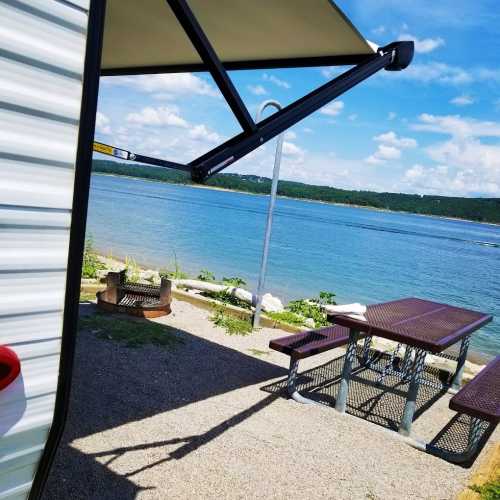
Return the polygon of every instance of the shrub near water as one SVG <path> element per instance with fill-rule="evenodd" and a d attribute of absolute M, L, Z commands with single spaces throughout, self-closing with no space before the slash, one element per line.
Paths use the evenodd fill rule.
<path fill-rule="evenodd" d="M 246 336 L 252 332 L 252 325 L 249 320 L 241 319 L 225 313 L 225 306 L 216 306 L 214 312 L 214 313 L 209 319 L 214 322 L 214 324 L 222 328 L 224 328 L 229 335 L 239 335 Z"/>
<path fill-rule="evenodd" d="M 82 269 L 82 278 L 88 278 L 93 279 L 97 278 L 97 271 L 106 269 L 106 267 L 99 259 L 93 247 L 93 242 L 91 238 L 87 238 L 85 242 Z"/>

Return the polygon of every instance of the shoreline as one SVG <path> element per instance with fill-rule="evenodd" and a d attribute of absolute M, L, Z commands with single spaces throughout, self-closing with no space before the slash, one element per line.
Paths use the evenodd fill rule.
<path fill-rule="evenodd" d="M 117 270 L 118 267 L 125 268 L 126 264 L 125 258 L 121 258 L 113 255 L 108 257 L 104 255 L 97 249 L 97 256 L 101 262 L 107 266 L 108 270 Z M 486 365 L 494 356 L 487 353 L 480 352 L 470 348 L 467 357 L 468 361 L 474 364 L 481 365 Z M 140 262 L 134 259 L 134 262 L 139 272 L 147 273 L 152 272 L 158 272 L 160 268 L 148 265 L 144 262 Z"/>
<path fill-rule="evenodd" d="M 312 203 L 362 209 L 379 212 L 412 215 L 442 220 L 459 221 L 496 227 L 500 227 L 500 223 L 486 222 L 456 217 L 427 214 L 423 214 L 414 212 L 388 209 L 362 205 L 316 200 L 308 198 L 300 198 L 281 195 L 277 195 L 277 198 L 286 199 L 297 201 Z M 183 186 L 198 189 L 205 189 L 209 190 L 243 194 L 253 196 L 260 196 L 265 197 L 269 194 L 251 192 L 205 185 L 195 184 L 168 182 L 156 179 L 109 173 L 99 172 L 92 172 L 92 175 L 132 179 L 155 183 L 165 184 L 175 186 Z"/>

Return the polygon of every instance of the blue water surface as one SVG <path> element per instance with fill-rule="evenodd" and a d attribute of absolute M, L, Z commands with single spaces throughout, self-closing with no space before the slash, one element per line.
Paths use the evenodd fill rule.
<path fill-rule="evenodd" d="M 266 285 L 267 290 L 285 300 L 315 296 L 322 290 L 335 292 L 339 303 L 357 301 L 368 304 L 405 297 L 419 297 L 483 311 L 495 315 L 494 322 L 473 335 L 473 349 L 488 354 L 500 354 L 500 227 L 492 225 L 279 198 L 276 207 Z M 139 263 L 156 267 L 173 267 L 174 255 L 183 270 L 195 275 L 202 269 L 208 269 L 219 277 L 240 276 L 253 288 L 256 284 L 261 256 L 268 197 L 165 184 L 134 179 L 94 175 L 92 181 L 87 230 L 99 251 L 119 257 L 131 256 Z"/>

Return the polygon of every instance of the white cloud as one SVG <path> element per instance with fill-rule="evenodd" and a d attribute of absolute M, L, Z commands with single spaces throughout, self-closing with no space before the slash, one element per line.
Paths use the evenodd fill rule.
<path fill-rule="evenodd" d="M 214 143 L 220 142 L 221 138 L 216 132 L 209 130 L 204 124 L 200 124 L 194 126 L 189 130 L 188 135 L 191 139 L 209 142 Z"/>
<path fill-rule="evenodd" d="M 378 36 L 384 34 L 386 31 L 386 27 L 383 25 L 378 26 L 378 27 L 371 30 L 373 34 L 378 35 Z"/>
<path fill-rule="evenodd" d="M 187 128 L 188 126 L 188 122 L 179 116 L 177 107 L 164 107 L 155 108 L 151 107 L 145 107 L 139 112 L 129 113 L 126 118 L 127 122 L 139 125 L 154 126 L 169 126 Z"/>
<path fill-rule="evenodd" d="M 390 76 L 396 78 L 419 81 L 425 83 L 431 83 L 433 82 L 446 85 L 458 85 L 471 83 L 474 79 L 471 73 L 458 66 L 452 66 L 445 63 L 436 62 L 420 63 L 412 64 L 402 72 L 393 72 Z M 382 73 L 384 76 L 386 73 Z"/>
<path fill-rule="evenodd" d="M 366 163 L 374 165 L 383 164 L 389 161 L 400 159 L 402 154 L 401 149 L 413 148 L 417 147 L 417 142 L 415 139 L 407 137 L 398 137 L 396 133 L 391 131 L 373 137 L 373 140 L 380 143 L 378 146 L 376 151 L 365 159 Z"/>
<path fill-rule="evenodd" d="M 294 131 L 290 130 L 286 132 L 284 138 L 287 140 L 293 140 L 297 138 L 297 134 Z"/>
<path fill-rule="evenodd" d="M 310 134 L 314 133 L 313 129 L 312 129 L 308 127 L 305 127 L 302 129 L 304 133 Z"/>
<path fill-rule="evenodd" d="M 417 146 L 417 142 L 415 139 L 406 137 L 398 137 L 396 133 L 392 131 L 378 135 L 373 138 L 376 142 L 381 142 L 381 143 L 399 148 L 414 148 Z"/>
<path fill-rule="evenodd" d="M 390 73 L 384 72 L 380 73 L 381 77 L 416 81 L 424 83 L 437 83 L 443 85 L 448 85 L 457 86 L 470 84 L 476 82 L 485 82 L 489 84 L 500 84 L 500 70 L 481 67 L 477 67 L 469 69 L 465 69 L 459 66 L 455 66 L 440 62 L 434 61 L 426 63 L 413 63 L 403 71 Z"/>
<path fill-rule="evenodd" d="M 407 171 L 404 178 L 408 188 L 424 192 L 444 194 L 452 194 L 464 196 L 482 194 L 497 196 L 500 194 L 500 144 L 485 144 L 481 142 L 480 137 L 500 138 L 500 122 L 481 121 L 456 115 L 439 116 L 427 114 L 422 114 L 419 118 L 420 123 L 413 125 L 414 129 L 440 134 L 448 135 L 449 139 L 443 142 L 436 143 L 426 148 L 425 152 L 433 164 L 426 166 L 420 164 L 416 165 Z"/>
<path fill-rule="evenodd" d="M 386 145 L 384 144 L 380 144 L 377 149 L 376 152 L 365 159 L 366 163 L 375 165 L 379 164 L 383 164 L 391 160 L 398 160 L 401 156 L 401 150 L 393 146 Z"/>
<path fill-rule="evenodd" d="M 96 117 L 96 121 L 95 125 L 96 127 L 96 131 L 101 134 L 107 135 L 111 134 L 110 120 L 105 114 L 101 112 L 97 112 Z"/>
<path fill-rule="evenodd" d="M 339 115 L 342 111 L 344 107 L 344 102 L 342 101 L 334 101 L 321 108 L 320 113 L 326 115 L 331 116 L 335 116 Z"/>
<path fill-rule="evenodd" d="M 463 94 L 462 94 L 450 100 L 450 103 L 457 106 L 467 106 L 472 104 L 475 102 L 474 98 L 469 95 Z"/>
<path fill-rule="evenodd" d="M 432 166 L 424 166 L 420 164 L 416 164 L 405 172 L 403 180 L 406 190 L 427 194 L 451 195 L 460 196 L 476 196 L 479 194 L 493 196 L 498 196 L 500 189 L 500 179 L 498 173 L 493 175 L 489 174 L 485 177 L 481 176 L 476 168 L 463 168 L 463 166 L 451 166 L 440 164 Z"/>
<path fill-rule="evenodd" d="M 431 52 L 445 44 L 445 42 L 441 37 L 435 38 L 430 38 L 420 39 L 416 37 L 409 34 L 402 34 L 399 36 L 399 40 L 413 40 L 415 45 L 415 53 L 427 53 Z"/>
<path fill-rule="evenodd" d="M 348 115 L 348 119 L 351 121 L 356 121 L 358 117 L 359 116 L 355 113 Z"/>
<path fill-rule="evenodd" d="M 283 155 L 291 159 L 296 163 L 303 163 L 305 156 L 305 151 L 294 143 L 285 140 L 283 143 Z"/>
<path fill-rule="evenodd" d="M 270 82 L 279 87 L 286 89 L 290 89 L 291 87 L 290 83 L 284 80 L 282 80 L 278 78 L 273 75 L 270 75 L 266 73 L 265 72 L 262 76 L 262 80 Z"/>
<path fill-rule="evenodd" d="M 397 116 L 397 113 L 392 111 L 388 113 L 387 118 L 390 121 L 394 120 Z"/>
<path fill-rule="evenodd" d="M 247 87 L 250 92 L 255 95 L 259 96 L 268 94 L 267 90 L 261 85 L 248 85 Z"/>
<path fill-rule="evenodd" d="M 178 95 L 199 95 L 216 97 L 220 97 L 219 91 L 204 79 L 189 73 L 179 73 L 175 74 L 162 74 L 114 77 L 103 77 L 104 84 L 124 86 L 148 93 L 155 93 L 163 99 Z"/>
<path fill-rule="evenodd" d="M 482 81 L 500 83 L 500 69 L 479 68 L 477 70 L 478 79 Z"/>
<path fill-rule="evenodd" d="M 465 138 L 484 137 L 500 137 L 500 123 L 489 121 L 483 121 L 470 118 L 463 118 L 459 115 L 447 115 L 441 116 L 424 113 L 419 116 L 419 123 L 411 125 L 414 130 L 432 132 L 451 135 L 452 136 Z"/>

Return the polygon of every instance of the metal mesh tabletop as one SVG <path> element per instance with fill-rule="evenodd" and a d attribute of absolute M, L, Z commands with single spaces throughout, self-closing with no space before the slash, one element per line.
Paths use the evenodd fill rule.
<path fill-rule="evenodd" d="M 470 334 L 492 320 L 492 316 L 487 314 L 416 298 L 408 298 L 395 301 L 369 306 L 365 315 L 367 321 L 365 322 L 353 319 L 346 316 L 334 316 L 334 322 L 339 325 L 382 337 L 435 353 L 439 353 L 462 338 Z"/>

